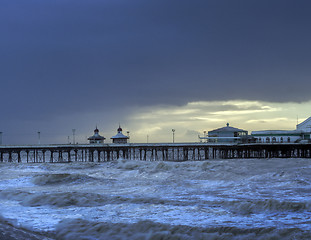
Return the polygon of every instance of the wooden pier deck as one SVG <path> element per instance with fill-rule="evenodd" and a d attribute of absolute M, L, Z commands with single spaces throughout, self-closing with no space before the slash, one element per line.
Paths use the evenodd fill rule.
<path fill-rule="evenodd" d="M 55 145 L 24 145 L 16 146 L 0 145 L 0 162 L 30 162 L 34 163 L 45 162 L 99 162 L 116 160 L 120 158 L 132 160 L 157 161 L 181 161 L 196 160 L 219 159 L 248 158 L 311 158 L 311 144 L 288 143 L 234 144 L 187 143 L 176 143 L 134 144 L 128 144 L 77 144 Z"/>

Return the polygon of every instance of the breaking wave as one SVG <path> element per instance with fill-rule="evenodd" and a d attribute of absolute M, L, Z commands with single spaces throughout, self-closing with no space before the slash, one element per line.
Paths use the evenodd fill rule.
<path fill-rule="evenodd" d="M 48 205 L 50 206 L 61 207 L 75 206 L 80 207 L 87 207 L 102 206 L 108 204 L 120 204 L 124 203 L 141 204 L 157 204 L 162 205 L 164 204 L 180 206 L 183 205 L 187 205 L 187 203 L 174 200 L 168 200 L 159 198 L 149 197 L 132 197 L 116 196 L 104 195 L 93 193 L 73 192 L 51 193 L 33 193 L 21 191 L 14 191 L 14 192 L 5 190 L 5 191 L 0 192 L 0 197 L 5 199 L 19 201 L 21 205 L 26 206 L 34 207 Z"/>
<path fill-rule="evenodd" d="M 133 196 L 129 197 L 117 195 L 106 195 L 94 193 L 80 192 L 61 192 L 39 193 L 34 193 L 23 191 L 16 191 L 4 190 L 0 192 L 0 197 L 5 199 L 19 201 L 21 205 L 31 207 L 43 206 L 47 205 L 57 207 L 67 207 L 71 206 L 82 207 L 88 207 L 103 206 L 109 204 L 122 204 L 124 203 L 139 204 L 168 205 L 175 206 L 198 206 L 203 205 L 212 208 L 216 208 L 227 209 L 229 212 L 240 215 L 246 215 L 273 212 L 296 212 L 311 211 L 311 202 L 306 201 L 302 202 L 286 201 L 281 201 L 274 199 L 230 201 L 210 201 L 184 200 L 180 200 L 155 197 L 145 197 Z"/>
<path fill-rule="evenodd" d="M 60 207 L 74 206 L 83 207 L 100 206 L 108 203 L 112 200 L 99 194 L 91 193 L 68 192 L 50 193 L 33 193 L 20 191 L 18 192 L 2 191 L 0 194 L 1 197 L 11 200 L 19 201 L 21 205 L 26 206 L 34 207 L 47 205 L 51 206 Z"/>
<path fill-rule="evenodd" d="M 50 232 L 49 233 L 45 232 L 38 232 L 19 226 L 17 228 L 17 222 L 12 220 L 7 219 L 0 215 L 0 239 L 3 240 L 17 240 L 21 239 L 42 240 L 51 240 L 55 239 L 55 237 L 54 233 Z"/>
<path fill-rule="evenodd" d="M 35 176 L 32 181 L 33 181 L 34 184 L 43 186 L 44 185 L 51 185 L 62 184 L 79 183 L 83 183 L 87 181 L 93 181 L 97 179 L 86 175 L 78 174 L 60 173 L 58 174 L 43 174 Z"/>
<path fill-rule="evenodd" d="M 285 201 L 281 201 L 273 199 L 265 199 L 263 200 L 259 200 L 239 201 L 225 202 L 224 205 L 228 207 L 231 211 L 232 212 L 238 214 L 247 215 L 256 213 L 269 212 L 300 212 L 308 210 L 309 212 L 311 209 L 311 202 L 301 202 Z"/>
<path fill-rule="evenodd" d="M 162 161 L 152 162 L 144 161 L 132 160 L 120 159 L 116 161 L 117 167 L 117 168 L 121 169 L 130 170 L 139 170 L 148 172 L 169 171 L 183 170 L 188 171 L 204 171 L 208 170 L 210 164 L 209 161 L 187 162 L 168 162 Z"/>
<path fill-rule="evenodd" d="M 173 239 L 184 240 L 211 239 L 232 240 L 243 240 L 256 239 L 260 240 L 273 239 L 281 239 L 285 240 L 296 239 L 311 239 L 311 234 L 296 228 L 287 228 L 283 229 L 269 228 L 253 228 L 243 229 L 236 227 L 218 227 L 204 228 L 179 225 L 173 225 L 158 223 L 149 220 L 137 222 L 132 224 L 124 223 L 91 222 L 83 219 L 67 219 L 60 222 L 56 227 L 56 235 L 57 239 L 75 240 L 90 239 L 106 240 L 107 239 L 122 239 L 139 240 L 144 239 L 153 240 L 169 240 Z"/>

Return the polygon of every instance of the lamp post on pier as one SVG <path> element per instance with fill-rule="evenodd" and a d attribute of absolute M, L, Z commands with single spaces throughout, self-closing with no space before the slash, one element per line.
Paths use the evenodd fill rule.
<path fill-rule="evenodd" d="M 72 129 L 73 135 L 73 144 L 75 144 L 75 133 L 76 129 Z"/>
<path fill-rule="evenodd" d="M 40 131 L 36 132 L 38 133 L 38 143 L 40 146 L 41 142 L 40 135 L 42 133 Z"/>
<path fill-rule="evenodd" d="M 173 144 L 175 141 L 175 129 L 172 129 L 173 139 Z"/>

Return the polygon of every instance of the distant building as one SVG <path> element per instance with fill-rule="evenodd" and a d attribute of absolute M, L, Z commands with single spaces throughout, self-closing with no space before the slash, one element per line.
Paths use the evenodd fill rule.
<path fill-rule="evenodd" d="M 117 130 L 117 134 L 115 136 L 111 137 L 113 143 L 124 144 L 126 144 L 129 138 L 129 137 L 122 134 L 122 129 L 119 124 L 119 128 Z"/>
<path fill-rule="evenodd" d="M 304 121 L 296 126 L 296 130 L 272 130 L 256 131 L 252 131 L 251 135 L 255 140 L 258 143 L 289 143 L 305 141 L 310 141 L 311 121 L 311 117 L 310 117 Z"/>
<path fill-rule="evenodd" d="M 255 141 L 258 143 L 289 143 L 296 142 L 302 139 L 303 137 L 303 132 L 298 130 L 266 130 L 262 131 L 252 131 L 251 136 L 254 137 Z"/>
<path fill-rule="evenodd" d="M 219 128 L 211 131 L 208 131 L 208 136 L 200 137 L 198 138 L 202 139 L 206 139 L 209 142 L 216 142 L 231 143 L 246 142 L 248 137 L 248 131 L 245 130 L 232 127 L 229 126 L 229 123 L 227 123 L 226 127 Z"/>
<path fill-rule="evenodd" d="M 104 143 L 105 137 L 104 137 L 100 135 L 99 136 L 99 131 L 96 126 L 96 129 L 94 131 L 94 135 L 88 138 L 90 144 L 100 144 Z"/>

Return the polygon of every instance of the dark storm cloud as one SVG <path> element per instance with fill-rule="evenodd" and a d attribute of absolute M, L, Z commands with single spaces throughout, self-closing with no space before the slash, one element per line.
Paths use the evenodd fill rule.
<path fill-rule="evenodd" d="M 47 119 L 59 114 L 99 110 L 108 112 L 112 108 L 138 105 L 169 104 L 181 105 L 191 101 L 242 99 L 277 101 L 304 101 L 310 99 L 309 90 L 311 86 L 310 76 L 311 36 L 310 26 L 311 20 L 309 1 L 263 0 L 257 1 L 229 0 L 197 1 L 175 0 L 92 1 L 70 0 L 40 1 L 4 0 L 0 4 L 0 27 L 1 109 L 7 119 L 14 118 L 32 119 L 35 114 L 37 118 Z"/>

